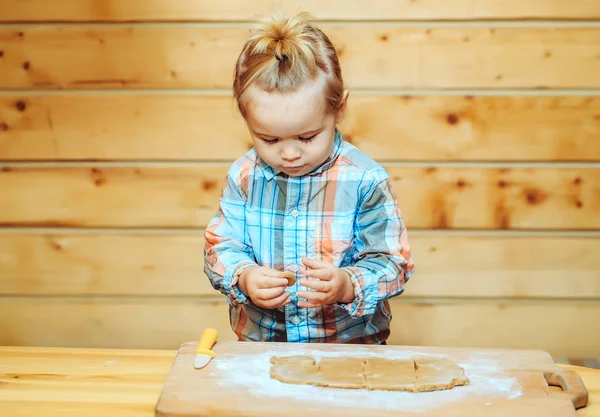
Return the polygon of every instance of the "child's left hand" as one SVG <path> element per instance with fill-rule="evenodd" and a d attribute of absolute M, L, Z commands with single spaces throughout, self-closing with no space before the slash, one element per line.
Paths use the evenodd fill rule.
<path fill-rule="evenodd" d="M 305 308 L 314 308 L 323 305 L 333 304 L 338 302 L 345 303 L 350 303 L 355 299 L 354 290 L 350 277 L 346 272 L 330 263 L 314 260 L 310 260 L 303 256 L 302 261 L 306 268 L 306 275 L 310 278 L 317 278 L 318 280 L 304 278 L 300 280 L 300 284 L 314 290 L 312 291 L 298 291 L 297 297 L 307 301 L 298 301 L 298 307 Z"/>

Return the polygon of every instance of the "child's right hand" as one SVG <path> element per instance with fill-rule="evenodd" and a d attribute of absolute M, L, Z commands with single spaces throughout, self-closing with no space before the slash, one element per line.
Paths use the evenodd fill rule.
<path fill-rule="evenodd" d="M 288 279 L 279 277 L 279 271 L 265 267 L 252 267 L 243 271 L 238 280 L 238 286 L 242 292 L 248 296 L 256 306 L 264 308 L 272 309 L 280 307 L 290 302 L 290 293 L 285 290 L 288 283 Z"/>

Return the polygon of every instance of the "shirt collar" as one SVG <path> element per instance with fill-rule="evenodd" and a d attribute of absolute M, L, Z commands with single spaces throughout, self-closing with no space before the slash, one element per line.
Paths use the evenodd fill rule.
<path fill-rule="evenodd" d="M 331 153 L 321 166 L 314 170 L 305 175 L 315 175 L 320 173 L 330 168 L 335 162 L 341 151 L 343 138 L 341 133 L 336 127 L 334 141 L 332 147 Z M 263 171 L 266 180 L 269 181 L 281 172 L 280 170 L 276 170 L 265 162 L 258 156 L 257 164 Z"/>

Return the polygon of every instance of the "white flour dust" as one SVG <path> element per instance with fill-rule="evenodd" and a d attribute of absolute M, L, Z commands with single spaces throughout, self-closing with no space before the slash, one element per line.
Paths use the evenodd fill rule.
<path fill-rule="evenodd" d="M 359 357 L 372 357 L 377 356 L 375 352 L 357 348 L 350 352 L 329 352 L 325 353 L 313 350 L 296 349 L 285 354 L 274 351 L 257 354 L 220 354 L 211 362 L 211 376 L 227 375 L 227 378 L 217 378 L 218 384 L 224 388 L 243 388 L 259 399 L 278 398 L 293 399 L 317 406 L 343 404 L 348 407 L 366 407 L 387 410 L 401 409 L 414 412 L 422 412 L 470 397 L 502 398 L 516 398 L 522 395 L 521 387 L 515 379 L 506 374 L 505 377 L 497 377 L 503 373 L 498 365 L 487 360 L 474 365 L 457 361 L 470 381 L 469 385 L 431 392 L 414 393 L 393 391 L 371 391 L 363 389 L 348 389 L 326 388 L 309 385 L 299 385 L 287 384 L 270 378 L 270 358 L 274 356 L 311 355 L 318 361 L 324 356 L 331 357 L 348 356 Z M 415 356 L 448 357 L 442 354 L 426 354 L 416 351 L 398 351 L 385 356 L 392 359 L 409 359 Z M 484 405 L 492 405 L 489 401 Z"/>

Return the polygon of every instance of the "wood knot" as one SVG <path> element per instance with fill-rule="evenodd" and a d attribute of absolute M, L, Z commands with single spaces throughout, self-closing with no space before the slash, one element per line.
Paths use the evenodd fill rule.
<path fill-rule="evenodd" d="M 528 204 L 532 205 L 536 205 L 542 203 L 546 200 L 547 196 L 546 194 L 539 190 L 535 189 L 531 188 L 533 189 L 528 189 L 524 190 L 524 193 Z"/>
<path fill-rule="evenodd" d="M 506 188 L 508 185 L 509 184 L 505 181 L 503 180 L 499 180 L 501 181 L 498 181 L 497 186 L 498 184 L 498 187 L 502 188 Z"/>
<path fill-rule="evenodd" d="M 583 182 L 582 181 L 580 177 L 576 177 L 573 181 L 573 184 L 575 185 L 579 185 Z"/>
<path fill-rule="evenodd" d="M 0 50 L 0 58 L 4 57 L 4 51 L 2 50 Z"/>
<path fill-rule="evenodd" d="M 459 179 L 456 184 L 458 188 L 465 188 L 463 187 L 467 186 L 467 184 L 463 179 Z"/>
<path fill-rule="evenodd" d="M 459 118 L 455 113 L 452 113 L 448 114 L 446 119 L 447 121 L 450 125 L 454 125 L 458 123 L 459 122 Z"/>
<path fill-rule="evenodd" d="M 4 167 L 0 167 L 0 172 L 11 172 L 12 170 L 12 168 L 7 166 L 2 166 Z"/>
<path fill-rule="evenodd" d="M 17 35 L 18 35 L 19 38 L 24 38 L 24 33 L 23 31 L 19 31 Z"/>
<path fill-rule="evenodd" d="M 380 40 L 384 42 L 388 41 L 389 37 L 389 35 L 387 34 L 383 34 L 379 37 L 380 39 Z"/>
<path fill-rule="evenodd" d="M 29 70 L 31 65 L 29 61 L 25 61 L 22 66 L 23 66 L 23 69 L 28 70 Z"/>
<path fill-rule="evenodd" d="M 203 190 L 208 191 L 210 191 L 216 188 L 217 184 L 217 182 L 213 180 L 206 180 L 208 181 L 203 181 L 201 185 Z"/>
<path fill-rule="evenodd" d="M 578 201 L 577 199 L 575 203 L 577 208 L 582 208 L 583 206 L 583 202 L 579 200 Z"/>
<path fill-rule="evenodd" d="M 7 131 L 9 128 L 7 123 L 6 122 L 2 122 L 1 124 L 0 122 L 0 131 Z"/>
<path fill-rule="evenodd" d="M 432 252 L 436 252 L 437 250 L 437 248 L 435 247 L 430 247 L 429 251 Z"/>
<path fill-rule="evenodd" d="M 92 178 L 96 186 L 101 186 L 105 184 L 106 183 L 106 179 L 103 172 L 99 169 L 95 168 L 92 168 L 91 173 L 92 171 Z"/>
<path fill-rule="evenodd" d="M 26 108 L 27 107 L 25 102 L 22 100 L 18 100 L 15 104 L 16 109 L 20 112 L 23 112 Z"/>

